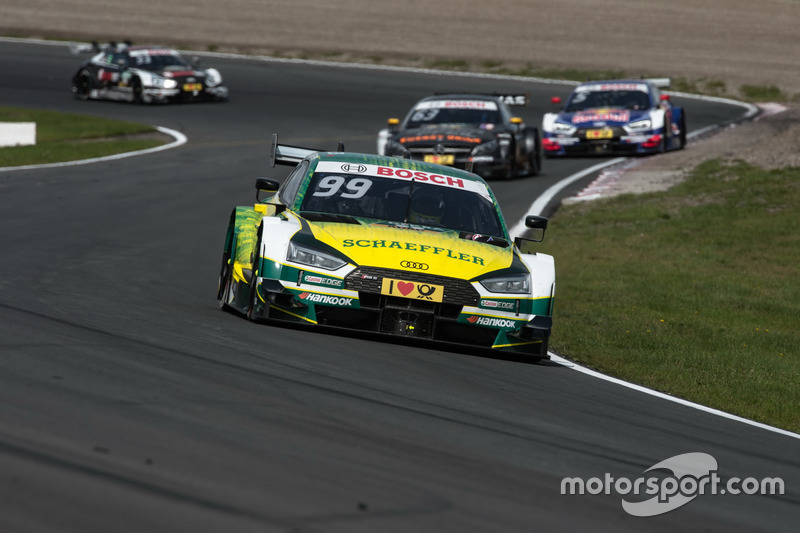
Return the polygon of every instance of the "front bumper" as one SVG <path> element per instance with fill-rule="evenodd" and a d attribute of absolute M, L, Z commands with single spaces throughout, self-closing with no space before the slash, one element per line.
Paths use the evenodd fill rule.
<path fill-rule="evenodd" d="M 143 99 L 145 102 L 162 103 L 169 102 L 214 101 L 222 101 L 228 99 L 228 90 L 226 86 L 204 87 L 202 89 L 193 91 L 185 91 L 180 88 L 168 89 L 153 87 L 143 87 Z"/>
<path fill-rule="evenodd" d="M 464 280 L 404 271 L 361 267 L 348 274 L 344 279 L 328 278 L 315 274 L 310 276 L 303 271 L 282 272 L 280 277 L 291 279 L 258 278 L 254 318 L 286 320 L 430 341 L 450 343 L 546 358 L 548 342 L 552 326 L 552 298 L 518 298 L 508 297 L 493 299 L 481 295 L 471 282 Z M 445 286 L 443 302 L 433 302 L 383 295 L 380 288 L 384 275 Z"/>
<path fill-rule="evenodd" d="M 585 130 L 580 130 L 571 136 L 546 133 L 542 143 L 543 152 L 546 158 L 564 156 L 604 156 L 613 155 L 626 156 L 651 154 L 663 151 L 662 133 L 653 131 L 636 134 L 629 134 L 620 128 L 613 128 L 613 136 L 603 139 L 587 139 Z"/>

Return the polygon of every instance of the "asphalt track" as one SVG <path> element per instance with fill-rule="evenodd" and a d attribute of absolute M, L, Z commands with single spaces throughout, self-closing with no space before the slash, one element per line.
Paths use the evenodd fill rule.
<path fill-rule="evenodd" d="M 255 325 L 218 309 L 215 299 L 219 261 L 228 216 L 233 205 L 253 203 L 255 176 L 282 176 L 285 171 L 267 168 L 267 144 L 273 131 L 286 143 L 374 151 L 376 133 L 388 117 L 401 115 L 417 98 L 442 90 L 530 92 L 534 104 L 519 114 L 536 124 L 551 95 L 569 93 L 566 85 L 207 57 L 203 62 L 219 66 L 231 90 L 230 103 L 157 107 L 73 100 L 68 80 L 80 61 L 63 47 L 0 41 L 1 103 L 141 121 L 177 130 L 189 139 L 184 146 L 146 156 L 63 168 L 0 172 L 0 532 L 75 531 L 397 532 L 662 531 L 795 531 L 800 509 L 800 440 L 608 383 L 551 363 L 536 364 L 268 325 Z M 687 452 L 704 452 L 717 459 L 721 479 L 782 477 L 786 495 L 703 495 L 671 513 L 637 519 L 622 511 L 620 494 L 569 496 L 559 494 L 563 477 L 639 479 L 652 464 Z M 562 178 L 599 161 L 545 161 L 542 177 L 493 183 L 511 225 L 540 193 Z M 691 130 L 737 118 L 742 110 L 725 104 L 677 100 L 686 106 Z"/>

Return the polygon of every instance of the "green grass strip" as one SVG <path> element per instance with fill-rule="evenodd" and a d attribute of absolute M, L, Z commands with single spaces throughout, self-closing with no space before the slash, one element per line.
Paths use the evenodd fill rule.
<path fill-rule="evenodd" d="M 0 147 L 0 167 L 52 163 L 100 157 L 149 148 L 162 145 L 165 141 L 152 126 L 130 122 L 73 114 L 68 114 L 43 110 L 0 107 L 0 122 L 36 122 L 36 145 L 26 146 Z"/>
<path fill-rule="evenodd" d="M 555 255 L 557 271 L 556 305 L 551 350 L 608 374 L 737 415 L 793 431 L 800 432 L 800 256 L 800 232 L 796 231 L 797 207 L 800 203 L 800 168 L 767 171 L 739 162 L 710 161 L 697 168 L 687 181 L 666 192 L 638 196 L 630 195 L 562 207 L 551 221 L 542 251 Z"/>

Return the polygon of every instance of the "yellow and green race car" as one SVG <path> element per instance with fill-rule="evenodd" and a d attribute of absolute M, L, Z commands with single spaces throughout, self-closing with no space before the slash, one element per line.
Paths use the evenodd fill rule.
<path fill-rule="evenodd" d="M 550 255 L 528 252 L 543 238 L 548 219 L 536 216 L 527 216 L 528 237 L 511 239 L 496 199 L 484 180 L 472 172 L 408 159 L 338 151 L 330 152 L 279 144 L 273 136 L 271 162 L 296 166 L 282 184 L 271 178 L 256 179 L 256 205 L 236 207 L 231 214 L 224 245 L 218 290 L 220 307 L 241 313 L 255 321 L 277 319 L 525 354 L 537 359 L 546 358 L 552 323 L 555 283 L 554 259 Z"/>

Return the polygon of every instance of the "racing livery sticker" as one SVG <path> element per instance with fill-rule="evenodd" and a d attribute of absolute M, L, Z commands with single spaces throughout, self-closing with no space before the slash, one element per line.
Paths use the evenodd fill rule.
<path fill-rule="evenodd" d="M 494 111 L 498 109 L 496 102 L 492 101 L 476 100 L 431 100 L 427 101 L 419 102 L 415 109 L 473 109 Z"/>
<path fill-rule="evenodd" d="M 384 278 L 382 282 L 381 294 L 389 296 L 396 296 L 406 298 L 436 302 L 441 302 L 443 299 L 444 287 L 440 285 L 428 284 L 389 278 Z"/>
<path fill-rule="evenodd" d="M 647 84 L 639 83 L 600 83 L 596 84 L 585 84 L 580 86 L 575 89 L 576 92 L 614 91 L 639 91 L 647 93 L 648 92 L 648 88 Z"/>
<path fill-rule="evenodd" d="M 491 309 L 510 310 L 514 310 L 516 306 L 514 301 L 502 300 L 496 300 L 482 299 L 479 306 Z"/>
<path fill-rule="evenodd" d="M 302 281 L 305 283 L 334 287 L 339 288 L 343 287 L 344 283 L 341 279 L 332 278 L 321 276 L 314 274 L 304 274 Z"/>
<path fill-rule="evenodd" d="M 296 296 L 301 300 L 307 302 L 311 302 L 319 304 L 346 307 L 354 307 L 354 299 L 352 298 L 343 297 L 326 295 L 318 293 L 304 292 Z"/>
<path fill-rule="evenodd" d="M 367 239 L 344 239 L 341 244 L 345 248 L 353 247 L 370 248 L 385 248 L 401 250 L 417 251 L 425 253 L 430 253 L 457 260 L 469 262 L 480 265 L 485 265 L 484 258 L 442 247 L 419 243 L 379 239 L 375 240 Z"/>
<path fill-rule="evenodd" d="M 586 112 L 581 112 L 577 113 L 573 116 L 572 121 L 575 124 L 581 124 L 591 122 L 609 121 L 616 122 L 626 122 L 630 121 L 630 115 L 628 111 L 622 111 L 603 109 L 599 109 Z"/>
<path fill-rule="evenodd" d="M 446 187 L 450 187 L 478 193 L 485 197 L 490 198 L 486 185 L 477 181 L 442 174 L 438 174 L 424 171 L 369 164 L 352 165 L 344 172 L 342 164 L 334 161 L 319 161 L 314 172 L 357 174 L 361 176 L 369 176 L 378 178 L 383 177 L 424 182 Z"/>
<path fill-rule="evenodd" d="M 466 318 L 466 321 L 471 324 L 499 328 L 517 328 L 517 322 L 513 320 L 509 319 L 480 316 L 473 315 Z"/>

